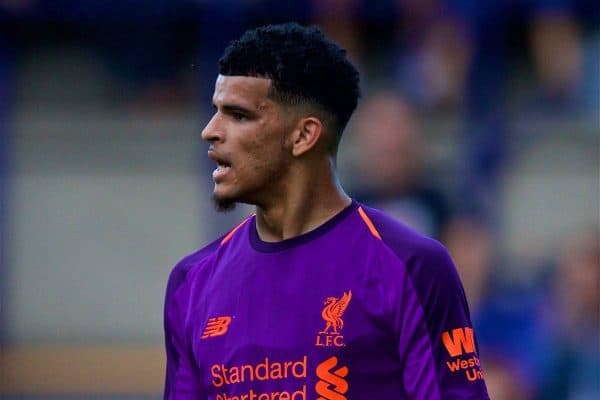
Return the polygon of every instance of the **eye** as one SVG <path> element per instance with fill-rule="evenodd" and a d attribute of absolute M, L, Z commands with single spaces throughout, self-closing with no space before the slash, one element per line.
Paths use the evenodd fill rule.
<path fill-rule="evenodd" d="M 238 112 L 233 112 L 232 115 L 233 119 L 240 122 L 246 121 L 248 118 L 245 114 Z"/>

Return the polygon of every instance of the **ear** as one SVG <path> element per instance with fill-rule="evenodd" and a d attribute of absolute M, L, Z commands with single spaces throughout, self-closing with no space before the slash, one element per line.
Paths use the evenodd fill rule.
<path fill-rule="evenodd" d="M 323 125 L 320 119 L 313 117 L 307 117 L 300 120 L 297 125 L 293 136 L 292 153 L 295 157 L 301 156 L 316 146 L 323 133 Z"/>

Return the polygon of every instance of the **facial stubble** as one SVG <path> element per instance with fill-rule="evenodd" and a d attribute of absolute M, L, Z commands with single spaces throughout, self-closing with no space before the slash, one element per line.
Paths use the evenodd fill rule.
<path fill-rule="evenodd" d="M 233 211 L 236 207 L 237 202 L 235 200 L 219 198 L 214 192 L 212 196 L 213 204 L 217 212 L 226 213 L 224 212 L 229 212 Z"/>

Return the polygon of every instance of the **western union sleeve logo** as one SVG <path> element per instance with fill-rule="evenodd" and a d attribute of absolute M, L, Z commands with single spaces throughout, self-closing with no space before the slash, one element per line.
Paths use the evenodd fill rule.
<path fill-rule="evenodd" d="M 451 373 L 455 373 L 464 372 L 468 381 L 474 381 L 483 379 L 483 373 L 481 369 L 480 361 L 477 355 L 474 339 L 473 329 L 469 327 L 463 327 L 444 332 L 441 336 L 442 342 L 452 360 L 446 362 L 446 366 Z M 463 355 L 470 355 L 470 357 L 463 357 Z"/>
<path fill-rule="evenodd" d="M 442 334 L 442 340 L 445 347 L 450 356 L 454 357 L 462 355 L 464 350 L 465 353 L 472 353 L 476 351 L 474 341 L 473 329 L 469 327 L 462 328 L 453 329 L 451 335 L 449 331 Z"/>

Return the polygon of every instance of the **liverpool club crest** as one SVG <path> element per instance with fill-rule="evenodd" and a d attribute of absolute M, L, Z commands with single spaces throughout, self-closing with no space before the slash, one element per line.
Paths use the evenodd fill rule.
<path fill-rule="evenodd" d="M 340 347 L 344 346 L 343 337 L 341 333 L 344 323 L 342 317 L 348 306 L 352 297 L 351 291 L 344 292 L 342 296 L 338 298 L 334 297 L 327 297 L 324 302 L 325 305 L 322 311 L 321 315 L 325 323 L 324 329 L 319 332 L 316 339 L 316 346 L 326 346 L 324 347 L 335 346 Z"/>

